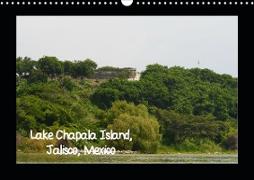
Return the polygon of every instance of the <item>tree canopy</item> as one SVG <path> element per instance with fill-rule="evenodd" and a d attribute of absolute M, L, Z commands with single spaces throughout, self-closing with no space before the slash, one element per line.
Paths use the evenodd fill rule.
<path fill-rule="evenodd" d="M 209 70 L 186 69 L 179 67 L 168 68 L 168 67 L 156 64 L 147 66 L 147 69 L 142 74 L 140 81 L 130 81 L 119 79 L 113 79 L 106 82 L 99 87 L 94 93 L 92 97 L 93 102 L 102 108 L 109 108 L 114 100 L 125 100 L 129 102 L 134 102 L 135 104 L 142 103 L 164 109 L 170 109 L 183 114 L 204 115 L 212 114 L 218 119 L 222 120 L 224 119 L 237 118 L 237 79 L 233 78 L 228 75 L 219 75 Z M 105 100 L 101 98 L 105 96 Z"/>
<path fill-rule="evenodd" d="M 16 130 L 23 136 L 27 136 L 30 129 L 37 131 L 45 129 L 54 131 L 60 127 L 70 131 L 81 131 L 89 129 L 96 132 L 102 129 L 111 129 L 117 131 L 125 131 L 130 128 L 133 141 L 129 142 L 122 141 L 106 142 L 95 141 L 91 143 L 103 145 L 112 145 L 122 150 L 131 150 L 146 153 L 155 153 L 161 145 L 192 151 L 203 149 L 217 149 L 221 148 L 233 150 L 237 148 L 238 98 L 237 94 L 238 88 L 237 83 L 238 79 L 226 74 L 218 74 L 208 69 L 175 67 L 169 67 L 156 64 L 148 65 L 142 73 L 139 81 L 128 81 L 127 68 L 103 67 L 98 69 L 96 63 L 90 59 L 74 61 L 62 61 L 55 57 L 45 56 L 36 61 L 26 57 L 16 59 Z M 99 72 L 115 72 L 112 76 L 98 80 L 95 74 Z M 72 142 L 79 147 L 83 146 L 82 142 Z"/>

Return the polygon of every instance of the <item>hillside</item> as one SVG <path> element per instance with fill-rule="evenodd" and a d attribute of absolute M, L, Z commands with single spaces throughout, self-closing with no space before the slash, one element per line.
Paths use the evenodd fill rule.
<path fill-rule="evenodd" d="M 186 69 L 182 67 L 168 67 L 157 64 L 149 65 L 142 74 L 139 81 L 128 81 L 128 74 L 125 68 L 122 73 L 120 68 L 113 69 L 117 74 L 107 80 L 93 80 L 94 74 L 97 69 L 97 65 L 93 60 L 77 61 L 61 61 L 54 57 L 44 57 L 35 62 L 29 58 L 17 58 L 16 65 L 16 71 L 18 75 L 16 79 L 16 114 L 17 148 L 22 151 L 44 151 L 44 145 L 27 138 L 30 129 L 40 131 L 44 129 L 52 131 L 63 128 L 69 131 L 84 131 L 89 129 L 96 132 L 103 128 L 117 130 L 131 129 L 134 141 L 126 144 L 122 142 L 111 143 L 99 141 L 87 142 L 68 142 L 80 148 L 84 144 L 113 145 L 121 150 L 130 150 L 150 153 L 161 152 L 165 148 L 169 148 L 175 151 L 202 152 L 211 152 L 237 149 L 237 105 L 238 101 L 237 92 L 237 79 L 225 74 L 221 75 L 207 69 Z M 100 67 L 99 71 L 104 70 Z"/>

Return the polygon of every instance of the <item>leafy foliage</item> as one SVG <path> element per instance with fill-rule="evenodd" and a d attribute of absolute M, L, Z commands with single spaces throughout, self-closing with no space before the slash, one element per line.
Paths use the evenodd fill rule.
<path fill-rule="evenodd" d="M 63 72 L 63 68 L 61 62 L 55 57 L 43 56 L 45 57 L 40 58 L 38 62 L 38 66 L 43 73 L 48 75 L 52 77 L 55 76 L 59 75 Z"/>
<path fill-rule="evenodd" d="M 108 129 L 111 129 L 118 132 L 125 132 L 130 129 L 132 140 L 131 142 L 125 141 L 119 140 L 121 141 L 114 141 L 109 143 L 119 149 L 123 149 L 127 150 L 130 149 L 136 151 L 140 151 L 146 153 L 155 153 L 157 150 L 160 138 L 159 129 L 159 125 L 157 121 L 154 117 L 150 116 L 147 109 L 144 105 L 140 105 L 136 106 L 132 103 L 130 104 L 125 101 L 115 101 L 112 107 L 109 111 L 109 115 L 108 119 L 113 123 L 108 125 Z"/>
<path fill-rule="evenodd" d="M 200 116 L 186 115 L 182 115 L 173 111 L 163 110 L 158 109 L 156 113 L 156 117 L 157 117 L 161 125 L 161 131 L 163 135 L 163 139 L 162 139 L 165 144 L 176 144 L 183 143 L 187 139 L 208 139 L 213 141 L 217 143 L 221 143 L 224 139 L 225 135 L 229 132 L 229 128 L 228 124 L 222 121 L 217 121 L 214 117 L 210 116 Z"/>
<path fill-rule="evenodd" d="M 16 59 L 16 130 L 22 137 L 21 149 L 27 150 L 25 143 L 30 143 L 28 149 L 41 151 L 43 143 L 39 144 L 26 138 L 30 129 L 37 131 L 44 129 L 54 131 L 62 127 L 68 131 L 83 131 L 89 129 L 97 133 L 101 129 L 111 129 L 115 131 L 125 131 L 130 128 L 133 142 L 121 141 L 108 142 L 109 145 L 113 145 L 119 149 L 139 151 L 146 153 L 155 153 L 160 145 L 173 147 L 178 151 L 221 151 L 222 149 L 233 150 L 237 149 L 237 107 L 238 103 L 237 90 L 237 79 L 225 74 L 221 75 L 207 69 L 185 69 L 181 67 L 173 67 L 169 68 L 158 64 L 148 65 L 146 69 L 142 74 L 140 81 L 128 81 L 129 72 L 124 68 L 104 67 L 97 69 L 97 64 L 89 59 L 82 61 L 61 61 L 54 57 L 46 56 L 34 61 L 27 57 Z M 97 72 L 116 72 L 108 79 L 101 80 L 95 79 Z M 104 146 L 106 142 L 95 141 L 90 143 Z M 84 142 L 72 142 L 76 146 L 81 148 Z"/>
<path fill-rule="evenodd" d="M 141 80 L 136 82 L 116 79 L 110 80 L 101 85 L 95 92 L 92 98 L 93 102 L 102 108 L 109 108 L 114 100 L 125 100 L 129 102 L 133 102 L 136 104 L 142 103 L 164 109 L 171 109 L 183 114 L 204 115 L 213 114 L 218 120 L 224 120 L 232 118 L 237 119 L 237 80 L 227 75 L 219 75 L 207 69 L 197 71 L 197 69 L 190 69 L 190 70 L 179 67 L 168 68 L 157 64 L 147 66 L 147 70 L 142 73 Z M 100 98 L 105 96 L 108 95 L 109 97 L 104 99 Z"/>

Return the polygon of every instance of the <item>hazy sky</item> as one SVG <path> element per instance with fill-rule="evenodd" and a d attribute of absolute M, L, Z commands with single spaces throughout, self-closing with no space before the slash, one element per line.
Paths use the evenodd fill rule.
<path fill-rule="evenodd" d="M 44 55 L 57 57 L 61 60 L 83 60 L 89 57 L 96 62 L 99 66 L 134 67 L 141 71 L 149 64 L 157 63 L 169 66 L 183 66 L 189 68 L 193 67 L 208 68 L 218 73 L 225 73 L 238 77 L 238 20 L 237 16 L 17 16 L 17 56 L 27 56 L 36 60 Z"/>

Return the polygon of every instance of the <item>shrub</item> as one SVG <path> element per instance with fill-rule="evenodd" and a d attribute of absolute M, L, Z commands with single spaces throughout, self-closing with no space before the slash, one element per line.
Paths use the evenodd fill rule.
<path fill-rule="evenodd" d="M 70 77 L 63 77 L 62 81 L 61 79 L 61 84 L 62 88 L 63 88 L 69 91 L 71 91 L 77 86 L 75 84 Z"/>
<path fill-rule="evenodd" d="M 183 142 L 174 146 L 178 151 L 189 152 L 206 152 L 204 153 L 213 152 L 221 152 L 222 150 L 222 148 L 218 145 L 216 144 L 212 141 L 208 139 L 185 139 Z"/>
<path fill-rule="evenodd" d="M 48 78 L 42 71 L 38 70 L 33 70 L 30 75 L 27 79 L 29 83 L 36 83 L 40 82 L 44 83 L 47 82 Z"/>
<path fill-rule="evenodd" d="M 235 135 L 231 135 L 227 137 L 223 144 L 224 144 L 224 147 L 229 150 L 237 150 L 238 148 L 238 138 L 237 134 L 233 134 Z"/>
<path fill-rule="evenodd" d="M 41 152 L 46 151 L 47 148 L 45 147 L 50 144 L 56 145 L 56 140 L 38 140 L 32 139 L 25 137 L 21 136 L 18 132 L 16 135 L 16 140 L 19 140 L 17 141 L 16 142 L 16 148 L 24 152 Z"/>
<path fill-rule="evenodd" d="M 112 129 L 113 131 L 122 132 L 126 132 L 129 128 L 132 139 L 132 141 L 121 140 L 115 141 L 109 141 L 109 144 L 114 146 L 118 149 L 128 150 L 129 149 L 136 151 L 140 151 L 144 153 L 155 153 L 157 150 L 160 138 L 159 129 L 159 125 L 157 121 L 154 117 L 149 116 L 147 109 L 144 105 L 140 105 L 136 106 L 133 104 L 129 104 L 124 101 L 118 101 L 113 104 L 111 111 L 111 117 L 113 117 L 113 124 L 108 125 L 108 129 Z"/>

